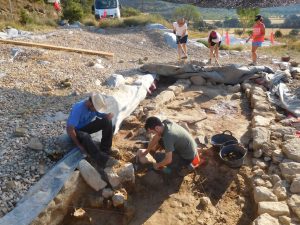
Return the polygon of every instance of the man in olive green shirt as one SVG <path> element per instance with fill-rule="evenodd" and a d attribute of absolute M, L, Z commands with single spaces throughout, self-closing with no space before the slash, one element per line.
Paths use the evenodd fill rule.
<path fill-rule="evenodd" d="M 190 134 L 182 127 L 175 123 L 168 120 L 161 121 L 158 117 L 150 117 L 146 120 L 145 127 L 146 131 L 155 135 L 149 144 L 149 145 L 146 151 L 144 151 L 142 156 L 146 156 L 150 151 L 154 151 L 161 147 L 165 150 L 165 156 L 163 160 L 157 163 L 153 164 L 154 169 L 159 170 L 170 164 L 179 163 L 177 166 L 185 166 L 191 168 L 195 168 L 199 166 L 200 161 L 199 156 L 197 150 L 197 146 L 194 140 Z M 180 162 L 173 162 L 176 155 L 180 158 Z"/>

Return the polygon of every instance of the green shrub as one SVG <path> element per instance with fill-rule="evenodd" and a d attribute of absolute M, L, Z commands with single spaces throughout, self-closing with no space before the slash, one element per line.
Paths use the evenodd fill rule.
<path fill-rule="evenodd" d="M 71 1 L 67 1 L 66 5 L 63 8 L 63 19 L 65 19 L 69 21 L 69 23 L 74 23 L 72 22 L 79 21 L 83 16 L 83 11 L 82 7 L 79 3 Z"/>
<path fill-rule="evenodd" d="M 274 34 L 274 35 L 276 38 L 280 38 L 284 36 L 283 35 L 281 31 L 280 30 L 276 30 Z"/>
<path fill-rule="evenodd" d="M 197 40 L 197 42 L 204 44 L 207 48 L 208 46 L 208 42 L 209 41 L 205 40 L 200 39 L 202 40 Z"/>
<path fill-rule="evenodd" d="M 151 23 L 158 23 L 162 24 L 166 26 L 169 26 L 169 24 L 162 16 L 155 14 L 142 14 L 138 16 L 125 18 L 123 21 L 126 26 L 134 26 L 145 25 Z"/>
<path fill-rule="evenodd" d="M 143 26 L 150 23 L 159 23 L 167 27 L 170 27 L 170 25 L 162 16 L 154 14 L 140 14 L 142 15 L 129 17 L 122 19 L 105 19 L 100 21 L 99 26 L 102 28 L 113 27 L 117 27 L 136 26 Z"/>
<path fill-rule="evenodd" d="M 100 21 L 99 23 L 99 27 L 103 28 L 112 27 L 125 27 L 125 24 L 122 22 L 124 21 L 116 18 L 113 19 L 105 19 Z"/>
<path fill-rule="evenodd" d="M 32 23 L 33 21 L 32 17 L 30 17 L 28 12 L 26 10 L 22 9 L 20 13 L 20 23 L 24 25 Z"/>
<path fill-rule="evenodd" d="M 225 45 L 221 45 L 220 48 L 220 50 L 229 50 L 242 51 L 244 49 L 243 45 L 229 45 L 231 46 Z"/>
<path fill-rule="evenodd" d="M 253 32 L 252 30 L 249 30 L 245 32 L 250 36 L 254 33 Z"/>
<path fill-rule="evenodd" d="M 243 30 L 241 29 L 235 29 L 234 32 L 234 34 L 241 36 L 243 34 Z"/>
<path fill-rule="evenodd" d="M 121 17 L 126 17 L 137 16 L 141 14 L 141 11 L 138 10 L 134 8 L 130 7 L 125 7 L 121 8 Z"/>
<path fill-rule="evenodd" d="M 299 34 L 299 30 L 297 29 L 293 29 L 289 32 L 289 36 L 297 36 Z"/>

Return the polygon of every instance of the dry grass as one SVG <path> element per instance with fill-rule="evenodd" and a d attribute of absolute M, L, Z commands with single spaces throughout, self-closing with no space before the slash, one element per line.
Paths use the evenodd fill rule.
<path fill-rule="evenodd" d="M 299 61 L 300 55 L 300 41 L 293 38 L 283 38 L 278 40 L 281 42 L 286 44 L 275 46 L 265 47 L 260 50 L 262 52 L 265 54 L 272 55 L 270 56 L 276 57 L 280 57 L 286 55 L 292 56 L 291 57 L 291 58 L 297 61 Z"/>

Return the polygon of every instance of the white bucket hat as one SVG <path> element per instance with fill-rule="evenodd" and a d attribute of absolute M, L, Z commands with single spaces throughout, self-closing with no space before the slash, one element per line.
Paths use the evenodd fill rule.
<path fill-rule="evenodd" d="M 91 96 L 92 102 L 96 110 L 96 111 L 101 112 L 105 111 L 107 107 L 106 106 L 105 99 L 103 95 L 97 93 L 93 93 Z"/>

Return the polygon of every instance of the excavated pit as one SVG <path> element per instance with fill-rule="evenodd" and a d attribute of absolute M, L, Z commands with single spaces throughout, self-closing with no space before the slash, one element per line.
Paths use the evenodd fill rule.
<path fill-rule="evenodd" d="M 151 177 L 146 176 L 146 170 L 139 170 L 136 174 L 135 188 L 127 189 L 128 198 L 124 207 L 117 209 L 112 206 L 111 200 L 98 201 L 100 194 L 94 191 L 86 185 L 82 179 L 80 183 L 84 188 L 76 196 L 68 207 L 68 211 L 61 225 L 82 225 L 95 224 L 99 225 L 132 224 L 238 224 L 250 224 L 255 217 L 255 211 L 250 178 L 251 170 L 246 159 L 245 165 L 237 169 L 230 168 L 221 161 L 216 150 L 208 145 L 208 147 L 203 147 L 202 152 L 205 162 L 196 172 L 183 177 L 168 175 L 163 175 L 159 179 L 156 174 Z M 173 100 L 159 107 L 153 107 L 160 93 L 169 86 L 174 84 L 174 80 L 164 79 L 159 81 L 158 90 L 141 103 L 139 107 L 130 118 L 125 120 L 114 138 L 114 147 L 120 150 L 122 161 L 131 162 L 136 151 L 140 148 L 144 148 L 145 134 L 140 131 L 147 116 L 158 115 L 173 119 L 185 127 L 195 137 L 205 136 L 209 137 L 224 130 L 231 130 L 236 138 L 243 144 L 247 146 L 249 141 L 249 134 L 248 129 L 251 111 L 247 98 L 240 92 L 227 91 L 233 86 L 222 85 L 207 87 L 192 86 L 176 96 Z M 202 204 L 202 197 L 209 197 L 212 205 L 206 206 Z M 83 216 L 74 216 L 75 210 L 81 208 L 86 212 Z M 196 121 L 188 121 L 195 111 L 199 111 L 199 115 L 194 115 Z M 239 98 L 231 97 L 238 94 Z"/>

